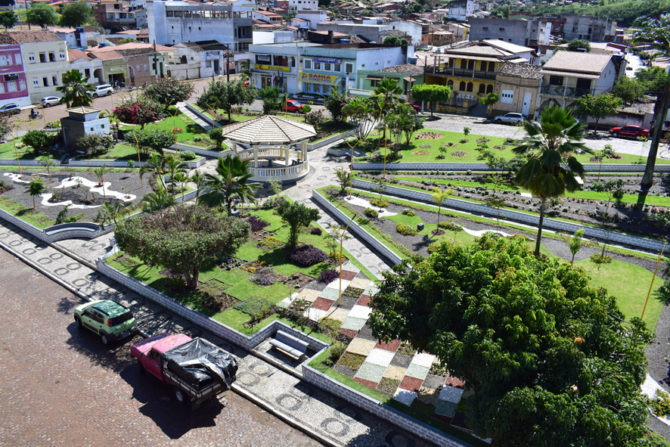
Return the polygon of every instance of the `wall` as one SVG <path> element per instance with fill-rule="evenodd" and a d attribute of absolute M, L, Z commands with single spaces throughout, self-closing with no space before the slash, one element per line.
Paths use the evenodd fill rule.
<path fill-rule="evenodd" d="M 23 66 L 23 59 L 21 53 L 20 45 L 0 45 L 0 60 L 2 60 L 0 67 L 0 79 L 3 79 L 0 83 L 0 106 L 9 103 L 14 103 L 21 107 L 30 105 L 29 93 L 25 74 Z M 5 80 L 5 76 L 10 77 L 10 80 Z"/>
<path fill-rule="evenodd" d="M 42 97 L 49 96 L 63 96 L 57 91 L 56 87 L 62 85 L 62 77 L 64 73 L 70 69 L 68 59 L 67 44 L 63 41 L 51 41 L 31 43 L 25 43 L 21 45 L 23 59 L 23 63 L 31 102 L 36 103 L 40 101 Z M 49 62 L 49 53 L 55 54 L 55 62 Z M 47 62 L 40 62 L 40 53 L 44 53 Z M 47 81 L 47 86 L 44 85 L 44 77 Z"/>
<path fill-rule="evenodd" d="M 486 19 L 472 18 L 467 21 L 471 25 L 470 30 L 470 41 L 485 39 L 499 39 L 519 45 L 525 46 L 527 38 L 529 37 L 529 27 L 532 23 L 527 20 L 499 19 Z"/>
<path fill-rule="evenodd" d="M 595 95 L 600 94 L 606 92 L 611 91 L 615 82 L 616 78 L 616 69 L 613 61 L 611 59 L 603 71 L 599 79 L 595 83 Z"/>
<path fill-rule="evenodd" d="M 496 93 L 501 94 L 502 90 L 513 90 L 512 103 L 504 102 L 502 97 L 497 103 L 492 106 L 492 114 L 503 114 L 509 112 L 523 113 L 523 104 L 526 93 L 530 93 L 530 104 L 527 116 L 534 116 L 536 104 L 540 86 L 540 79 L 530 79 L 517 76 L 509 76 L 498 74 L 496 78 L 496 82 L 494 90 Z"/>

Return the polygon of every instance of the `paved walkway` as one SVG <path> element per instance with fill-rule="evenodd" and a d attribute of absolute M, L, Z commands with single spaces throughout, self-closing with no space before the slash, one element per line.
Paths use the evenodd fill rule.
<path fill-rule="evenodd" d="M 210 125 L 186 107 L 186 102 L 181 102 L 176 104 L 176 106 L 179 110 L 181 112 L 186 116 L 195 122 L 198 126 L 202 127 L 205 131 L 209 132 L 213 127 Z"/>

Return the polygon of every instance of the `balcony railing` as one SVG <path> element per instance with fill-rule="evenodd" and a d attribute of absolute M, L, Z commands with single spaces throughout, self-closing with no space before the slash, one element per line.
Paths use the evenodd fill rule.
<path fill-rule="evenodd" d="M 594 89 L 589 89 L 572 87 L 553 85 L 544 85 L 541 89 L 541 93 L 547 95 L 563 97 L 580 97 L 589 94 L 594 94 Z"/>
<path fill-rule="evenodd" d="M 463 69 L 445 66 L 426 66 L 424 69 L 424 74 L 433 74 L 466 78 L 488 80 L 495 80 L 496 76 L 496 71 L 487 71 L 468 69 Z"/>
<path fill-rule="evenodd" d="M 291 166 L 279 167 L 273 167 L 261 168 L 251 167 L 249 168 L 252 174 L 251 181 L 261 181 L 266 182 L 270 180 L 283 181 L 287 181 L 298 180 L 307 174 L 309 170 L 308 162 L 300 162 Z"/>

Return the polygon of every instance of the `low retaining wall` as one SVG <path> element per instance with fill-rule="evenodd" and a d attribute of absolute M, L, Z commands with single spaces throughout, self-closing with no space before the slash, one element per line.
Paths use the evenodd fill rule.
<path fill-rule="evenodd" d="M 340 141 L 344 140 L 354 135 L 354 130 L 349 130 L 318 141 L 307 145 L 307 150 L 312 151 L 330 144 Z"/>
<path fill-rule="evenodd" d="M 121 168 L 138 167 L 138 163 L 134 160 L 124 161 L 84 160 L 74 160 L 67 163 L 54 162 L 54 166 L 49 169 L 54 169 L 71 167 L 92 168 L 106 166 L 110 168 Z M 194 169 L 202 165 L 207 161 L 203 158 L 201 158 L 196 160 L 186 161 L 189 169 Z M 20 160 L 20 164 L 23 167 L 43 167 L 36 160 Z M 0 159 L 0 166 L 17 166 L 19 163 L 17 163 L 16 159 Z"/>
<path fill-rule="evenodd" d="M 579 229 L 583 229 L 585 237 L 602 241 L 611 244 L 616 244 L 653 253 L 657 253 L 663 249 L 662 241 L 610 231 L 598 228 L 570 223 L 545 217 L 542 228 L 565 233 L 572 234 Z M 443 202 L 443 205 L 453 209 L 494 218 L 504 218 L 510 221 L 537 227 L 540 217 L 506 209 L 495 209 L 486 205 L 455 199 L 448 199 Z M 384 185 L 382 189 L 383 193 L 406 199 L 423 202 L 434 205 L 431 194 L 392 186 Z M 378 185 L 371 182 L 355 179 L 353 183 L 353 187 L 369 191 L 377 190 Z M 666 247 L 666 253 L 670 253 L 670 247 Z"/>
<path fill-rule="evenodd" d="M 221 124 L 216 121 L 200 110 L 192 104 L 188 102 L 185 102 L 185 107 L 191 112 L 196 115 L 202 120 L 212 127 L 222 127 Z"/>
<path fill-rule="evenodd" d="M 494 171 L 485 163 L 386 163 L 386 171 L 465 171 L 469 170 L 474 171 Z M 644 172 L 646 165 L 614 164 L 584 164 L 585 172 Z M 365 170 L 381 171 L 385 168 L 383 163 L 370 163 L 354 162 L 354 170 L 367 171 Z M 670 172 L 670 165 L 656 164 L 654 172 Z"/>
<path fill-rule="evenodd" d="M 114 228 L 110 226 L 103 228 L 96 224 L 87 222 L 77 223 L 68 223 L 55 225 L 42 230 L 30 224 L 0 208 L 0 218 L 28 233 L 43 242 L 50 243 L 66 239 L 93 239 L 110 232 Z"/>
<path fill-rule="evenodd" d="M 224 151 L 215 151 L 209 150 L 194 146 L 188 145 L 181 143 L 177 143 L 176 149 L 182 151 L 190 151 L 194 153 L 203 157 L 212 158 L 225 158 L 227 154 L 232 154 L 232 151 L 228 150 Z M 175 150 L 175 145 L 171 145 L 171 149 Z"/>
<path fill-rule="evenodd" d="M 371 247 L 385 260 L 392 266 L 402 262 L 402 258 L 358 224 L 352 221 L 348 230 L 358 238 L 366 243 Z M 342 224 L 346 226 L 352 220 L 348 216 L 331 203 L 317 191 L 313 191 L 312 198 L 315 202 Z"/>
<path fill-rule="evenodd" d="M 338 382 L 324 374 L 309 366 L 305 365 L 302 370 L 304 380 L 343 399 L 348 402 L 394 424 L 419 437 L 434 443 L 439 446 L 450 447 L 471 447 L 469 443 L 448 435 L 418 420 L 351 388 Z"/>

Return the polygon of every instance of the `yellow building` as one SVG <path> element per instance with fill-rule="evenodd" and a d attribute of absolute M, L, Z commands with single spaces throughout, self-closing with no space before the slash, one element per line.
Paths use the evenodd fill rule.
<path fill-rule="evenodd" d="M 478 103 L 479 97 L 495 91 L 496 75 L 502 67 L 503 63 L 534 63 L 533 49 L 498 40 L 481 40 L 473 42 L 464 42 L 447 50 L 442 54 L 435 54 L 434 65 L 426 67 L 425 78 L 425 83 L 430 84 L 446 85 L 452 88 L 451 98 L 448 103 L 438 104 L 438 111 L 455 112 L 465 113 Z"/>

